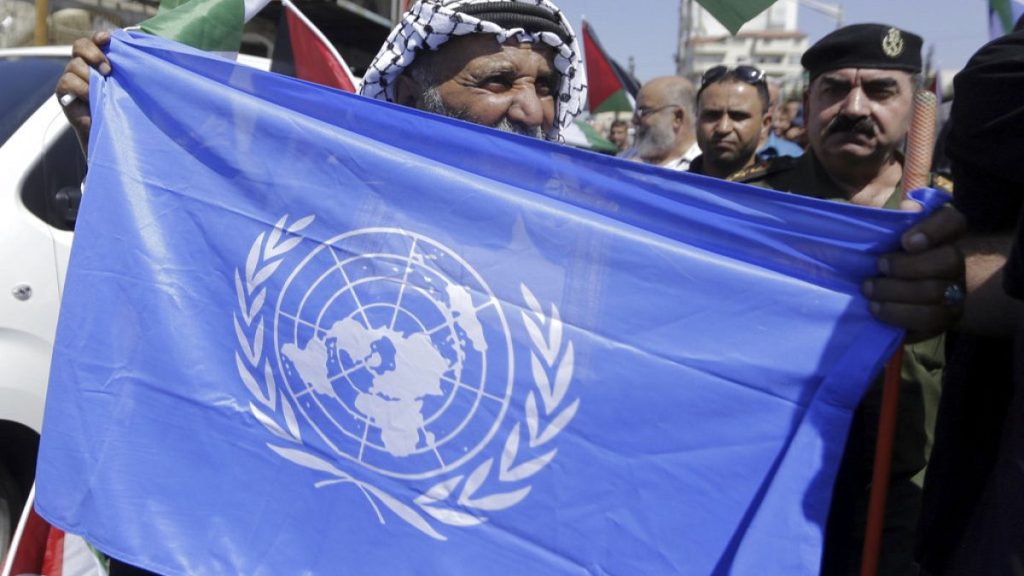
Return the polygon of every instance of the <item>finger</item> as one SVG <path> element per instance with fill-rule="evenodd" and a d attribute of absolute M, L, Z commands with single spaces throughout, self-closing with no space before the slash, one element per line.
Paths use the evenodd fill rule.
<path fill-rule="evenodd" d="M 110 74 L 111 68 L 109 61 L 99 46 L 91 39 L 80 38 L 74 42 L 72 52 L 73 60 L 78 57 L 82 60 L 89 66 L 97 69 L 102 75 L 106 76 Z"/>
<path fill-rule="evenodd" d="M 82 58 L 74 58 L 66 66 L 64 74 L 66 75 L 70 74 L 87 83 L 89 82 L 91 68 Z"/>
<path fill-rule="evenodd" d="M 912 212 L 919 212 L 923 210 L 924 206 L 919 202 L 915 200 L 904 199 L 900 201 L 899 210 L 903 211 Z"/>
<path fill-rule="evenodd" d="M 922 305 L 888 302 L 871 302 L 870 309 L 875 317 L 881 321 L 901 327 L 907 330 L 914 340 L 918 340 L 939 334 L 954 327 L 962 312 L 961 307 L 953 308 L 942 305 Z"/>
<path fill-rule="evenodd" d="M 91 39 L 92 39 L 93 43 L 101 47 L 106 46 L 109 42 L 111 38 L 111 33 L 108 31 L 99 31 L 94 33 Z"/>
<path fill-rule="evenodd" d="M 88 77 L 83 78 L 74 73 L 66 72 L 59 80 L 55 90 L 56 95 L 59 98 L 67 94 L 73 95 L 79 100 L 88 102 L 89 96 L 89 84 Z"/>
<path fill-rule="evenodd" d="M 84 81 L 76 76 L 68 74 L 66 78 L 62 77 L 55 90 L 55 94 L 62 107 L 65 114 L 69 119 L 73 120 L 85 112 L 88 112 L 89 92 L 88 82 Z"/>
<path fill-rule="evenodd" d="M 945 303 L 945 293 L 952 283 L 947 280 L 935 279 L 911 281 L 880 277 L 865 281 L 862 287 L 863 294 L 873 302 L 887 302 L 924 305 L 939 305 Z"/>
<path fill-rule="evenodd" d="M 906 252 L 920 252 L 933 247 L 954 242 L 963 236 L 966 232 L 967 227 L 966 220 L 960 212 L 951 206 L 947 205 L 935 211 L 924 219 L 907 230 L 901 237 L 901 243 Z"/>
<path fill-rule="evenodd" d="M 879 258 L 878 263 L 879 271 L 886 277 L 910 280 L 929 279 L 962 280 L 965 273 L 964 256 L 955 245 L 947 244 L 931 250 L 915 253 L 899 252 L 887 254 Z"/>

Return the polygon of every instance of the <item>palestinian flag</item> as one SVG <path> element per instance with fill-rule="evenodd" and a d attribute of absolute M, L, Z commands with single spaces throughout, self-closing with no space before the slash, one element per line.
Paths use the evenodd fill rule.
<path fill-rule="evenodd" d="M 734 35 L 738 32 L 742 26 L 776 2 L 776 0 L 697 0 L 697 2 Z"/>
<path fill-rule="evenodd" d="M 332 44 L 319 29 L 288 0 L 283 0 L 284 11 L 278 26 L 271 71 L 354 93 L 357 83 L 348 66 Z"/>
<path fill-rule="evenodd" d="M 93 548 L 82 538 L 54 527 L 36 513 L 33 506 L 35 490 L 34 486 L 17 532 L 11 546 L 3 574 L 13 576 L 107 576 L 107 559 Z"/>
<path fill-rule="evenodd" d="M 240 47 L 244 24 L 257 14 L 270 0 L 162 0 L 157 15 L 141 23 L 140 28 L 144 32 L 176 41 L 203 50 L 233 54 L 237 54 Z"/>
<path fill-rule="evenodd" d="M 1012 31 L 1016 22 L 1024 16 L 1024 0 L 989 0 L 990 39 L 994 39 L 1004 35 Z"/>
<path fill-rule="evenodd" d="M 603 137 L 597 130 L 584 121 L 577 119 L 568 127 L 563 131 L 562 135 L 566 144 L 576 147 L 613 155 L 618 152 L 617 146 Z"/>
<path fill-rule="evenodd" d="M 635 96 L 639 89 L 639 83 L 607 55 L 588 23 L 583 19 L 582 30 L 588 86 L 588 104 L 591 113 L 624 111 L 632 113 L 635 106 Z"/>

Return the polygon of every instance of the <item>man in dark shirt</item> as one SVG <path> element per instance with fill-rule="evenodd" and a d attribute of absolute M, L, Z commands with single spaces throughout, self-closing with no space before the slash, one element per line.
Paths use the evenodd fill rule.
<path fill-rule="evenodd" d="M 1024 201 L 1024 97 L 1024 17 L 1017 30 L 982 47 L 955 80 L 956 95 L 946 147 L 958 189 L 953 203 L 967 216 L 970 233 L 963 246 L 968 256 L 968 287 L 974 294 L 962 329 L 950 351 L 950 368 L 947 372 L 937 426 L 934 459 L 926 481 L 918 554 L 925 575 L 1024 575 L 1024 333 L 1021 321 L 1024 313 L 1024 238 L 1019 220 Z"/>
<path fill-rule="evenodd" d="M 717 66 L 704 73 L 697 95 L 696 128 L 697 141 L 702 153 L 690 166 L 689 171 L 722 179 L 730 179 L 735 173 L 741 173 L 755 164 L 758 145 L 771 126 L 768 89 L 763 70 L 749 66 L 740 66 L 731 69 L 725 66 Z"/>

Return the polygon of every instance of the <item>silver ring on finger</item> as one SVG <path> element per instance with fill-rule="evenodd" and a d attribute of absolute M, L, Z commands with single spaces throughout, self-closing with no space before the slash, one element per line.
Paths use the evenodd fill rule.
<path fill-rule="evenodd" d="M 950 308 L 956 308 L 962 305 L 966 298 L 965 290 L 959 282 L 954 282 L 947 286 L 943 294 L 943 304 Z"/>

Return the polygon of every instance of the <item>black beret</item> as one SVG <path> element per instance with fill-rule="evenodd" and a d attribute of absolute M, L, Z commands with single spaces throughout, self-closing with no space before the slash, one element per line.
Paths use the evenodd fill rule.
<path fill-rule="evenodd" d="M 897 69 L 917 73 L 923 68 L 921 54 L 922 38 L 917 35 L 891 26 L 880 24 L 854 24 L 836 30 L 822 38 L 807 50 L 802 57 L 801 64 L 809 73 L 812 80 L 822 73 L 845 68 Z"/>

